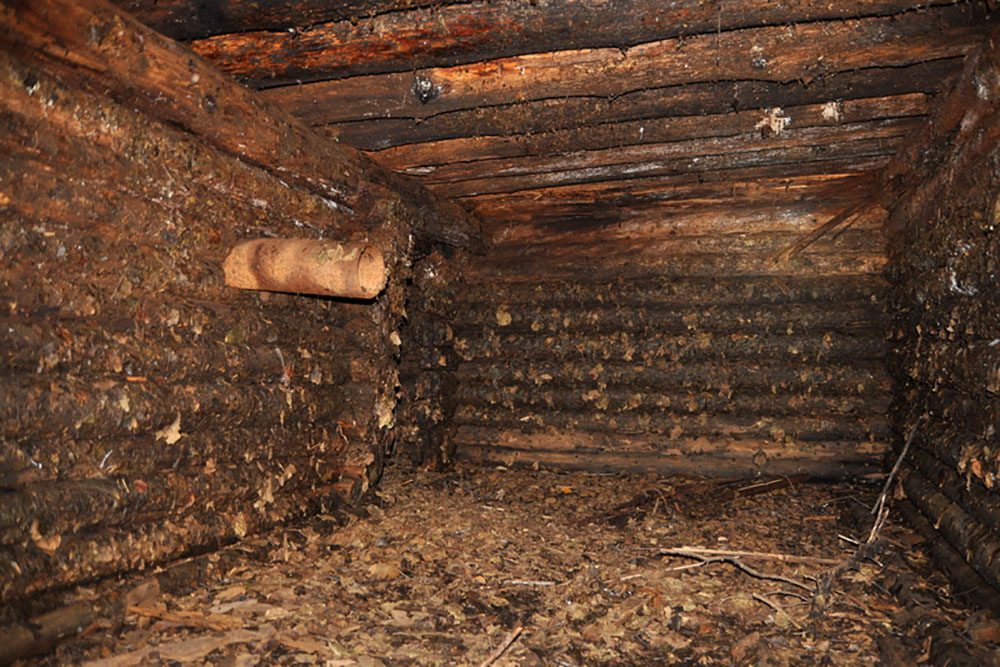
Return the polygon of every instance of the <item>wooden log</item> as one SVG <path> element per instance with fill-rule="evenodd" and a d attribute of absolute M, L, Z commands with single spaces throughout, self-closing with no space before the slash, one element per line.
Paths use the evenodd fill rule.
<path fill-rule="evenodd" d="M 217 13 L 228 18 L 205 25 L 189 19 L 182 26 L 163 18 L 166 8 L 128 1 L 125 7 L 139 11 L 137 17 L 175 39 L 198 38 L 190 45 L 198 54 L 255 88 L 305 81 L 459 64 L 538 51 L 604 47 L 610 44 L 626 47 L 653 40 L 770 25 L 893 14 L 911 8 L 900 0 L 872 0 L 840 3 L 835 6 L 820 6 L 801 0 L 778 5 L 757 5 L 732 12 L 694 3 L 667 5 L 648 0 L 626 0 L 611 8 L 598 5 L 585 7 L 561 0 L 542 7 L 507 1 L 485 6 L 446 3 L 432 10 L 405 5 L 389 12 L 374 10 L 364 18 L 354 15 L 347 20 L 318 24 L 311 11 L 307 20 L 301 7 L 289 7 L 276 27 L 274 14 L 269 25 L 260 25 L 269 12 L 249 16 L 237 2 Z"/>
<path fill-rule="evenodd" d="M 264 513 L 244 505 L 224 506 L 203 515 L 191 514 L 173 519 L 163 519 L 131 527 L 128 531 L 108 530 L 62 537 L 58 542 L 40 542 L 48 548 L 44 550 L 35 544 L 0 547 L 0 599 L 9 604 L 46 590 L 123 571 L 136 570 L 170 561 L 205 548 L 217 548 L 285 521 L 328 510 L 339 502 L 344 489 L 338 482 L 309 489 L 308 493 L 291 496 L 277 495 Z M 100 560 L 89 556 L 96 553 L 101 554 Z"/>
<path fill-rule="evenodd" d="M 833 145 L 875 139 L 891 142 L 919 127 L 920 118 L 897 118 L 831 125 L 810 126 L 803 123 L 788 126 L 780 135 L 761 139 L 759 126 L 767 112 L 757 111 L 738 114 L 729 127 L 717 127 L 712 118 L 698 119 L 701 136 L 687 138 L 668 131 L 657 141 L 657 121 L 643 121 L 631 137 L 611 137 L 605 141 L 594 141 L 612 147 L 566 144 L 561 154 L 557 149 L 505 157 L 484 157 L 477 160 L 462 149 L 461 142 L 452 142 L 444 146 L 419 145 L 425 151 L 437 151 L 425 158 L 426 163 L 406 161 L 398 165 L 419 176 L 427 186 L 491 178 L 504 178 L 554 172 L 565 172 L 616 165 L 629 172 L 633 165 L 653 165 L 672 160 L 679 164 L 689 158 L 709 170 L 720 167 L 711 158 L 724 154 L 733 160 L 729 168 L 740 168 L 745 153 L 765 147 L 770 151 L 810 147 L 813 158 L 830 159 Z M 646 136 L 646 124 L 651 126 L 651 136 Z M 459 143 L 457 154 L 451 151 L 455 143 Z M 403 151 L 402 159 L 410 157 Z M 754 166 L 764 163 L 757 159 Z M 694 121 L 695 116 L 683 119 Z"/>
<path fill-rule="evenodd" d="M 896 506 L 908 524 L 924 538 L 923 545 L 930 553 L 934 561 L 951 581 L 953 590 L 957 596 L 983 608 L 991 610 L 995 614 L 1000 614 L 1000 597 L 997 593 L 995 587 L 985 580 L 962 556 L 947 540 L 942 539 L 940 534 L 914 504 L 905 499 L 897 502 Z"/>
<path fill-rule="evenodd" d="M 803 394 L 819 391 L 833 395 L 878 395 L 888 391 L 891 385 L 877 359 L 852 363 L 755 363 L 737 360 L 715 359 L 665 361 L 656 359 L 630 363 L 615 359 L 602 360 L 586 353 L 571 357 L 553 357 L 540 352 L 535 358 L 501 364 L 490 358 L 472 357 L 458 367 L 457 374 L 465 382 L 481 382 L 487 386 L 524 388 L 581 386 L 585 382 L 605 384 L 609 389 L 628 389 L 655 392 L 660 390 L 685 388 L 724 394 L 730 391 Z"/>
<path fill-rule="evenodd" d="M 834 441 L 851 442 L 885 442 L 892 432 L 882 415 L 850 416 L 826 419 L 799 415 L 769 418 L 742 417 L 720 414 L 685 415 L 675 410 L 662 410 L 652 414 L 612 413 L 593 408 L 583 411 L 563 411 L 548 407 L 521 415 L 514 415 L 501 404 L 490 409 L 480 409 L 461 403 L 456 409 L 454 421 L 456 426 L 487 430 L 499 433 L 506 431 L 536 433 L 549 431 L 560 432 L 576 431 L 588 433 L 621 434 L 647 434 L 667 440 L 689 439 L 700 443 L 727 442 L 731 443 L 769 441 L 780 443 L 800 443 L 803 448 L 810 451 L 821 443 Z"/>
<path fill-rule="evenodd" d="M 239 288 L 365 299 L 375 298 L 384 287 L 387 279 L 385 262 L 381 252 L 376 248 L 315 240 L 258 239 L 241 243 L 232 249 L 223 263 L 226 285 Z"/>
<path fill-rule="evenodd" d="M 656 145 L 655 155 L 663 158 L 679 147 L 686 153 L 727 150 L 723 141 L 694 143 L 711 138 L 755 135 L 760 138 L 759 124 L 765 114 L 760 110 L 744 111 L 697 116 L 659 117 L 550 131 L 538 135 L 484 136 L 466 137 L 401 146 L 378 151 L 377 160 L 386 167 L 407 170 L 422 177 L 425 182 L 461 180 L 461 167 L 445 168 L 460 158 L 464 162 L 492 161 L 506 171 L 511 171 L 511 164 L 522 170 L 531 169 L 538 157 L 589 150 L 593 151 L 640 145 L 647 147 Z M 780 137 L 771 137 L 767 144 L 775 146 L 794 140 L 818 143 L 823 134 L 807 135 L 799 130 L 814 127 L 838 128 L 848 137 L 870 128 L 873 121 L 921 118 L 927 113 L 929 101 L 927 95 L 916 93 L 905 95 L 782 108 L 782 116 L 788 119 L 786 132 Z M 432 171 L 422 168 L 429 165 L 445 165 Z M 535 157 L 535 162 L 512 159 Z M 632 154 L 631 159 L 636 160 L 640 154 Z M 540 163 L 551 169 L 551 163 Z"/>
<path fill-rule="evenodd" d="M 890 362 L 895 368 L 904 369 L 907 376 L 930 387 L 947 386 L 977 397 L 986 397 L 1000 393 L 1000 349 L 990 341 L 979 341 L 968 343 L 922 339 L 895 346 Z"/>
<path fill-rule="evenodd" d="M 785 304 L 790 303 L 824 303 L 869 300 L 883 302 L 888 286 L 880 276 L 833 276 L 819 278 L 807 275 L 777 277 L 764 276 L 741 278 L 721 276 L 711 278 L 663 276 L 625 282 L 545 281 L 505 291 L 502 299 L 517 311 L 523 308 L 541 309 L 554 307 L 567 308 L 635 308 L 651 306 L 708 306 Z M 460 296 L 466 305 L 463 310 L 477 304 L 496 301 L 498 295 L 495 284 L 470 282 Z"/>
<path fill-rule="evenodd" d="M 42 63 L 68 79 L 106 91 L 156 118 L 182 126 L 227 153 L 264 168 L 285 181 L 336 203 L 344 225 L 360 228 L 382 224 L 380 246 L 387 254 L 387 264 L 392 267 L 408 250 L 407 231 L 385 221 L 404 217 L 423 240 L 483 248 L 484 241 L 478 221 L 459 206 L 440 199 L 404 178 L 389 173 L 352 149 L 326 140 L 217 71 L 182 46 L 158 34 L 100 0 L 74 1 L 15 2 L 0 14 L 0 32 L 10 51 L 29 62 Z M 100 73 L 100 84 L 82 72 L 83 68 Z"/>
<path fill-rule="evenodd" d="M 907 497 L 927 518 L 956 551 L 963 555 L 965 559 L 987 583 L 995 588 L 1000 587 L 1000 540 L 986 527 L 979 523 L 958 505 L 952 502 L 933 486 L 917 471 L 909 469 L 903 477 L 903 487 Z"/>
<path fill-rule="evenodd" d="M 622 452 L 603 445 L 590 446 L 596 436 L 583 432 L 569 432 L 552 435 L 548 440 L 579 443 L 572 449 L 542 446 L 535 441 L 536 435 L 512 433 L 504 431 L 470 431 L 461 426 L 456 433 L 457 457 L 483 464 L 533 468 L 586 470 L 593 472 L 620 472 L 714 476 L 789 475 L 805 474 L 818 479 L 846 479 L 877 475 L 878 467 L 873 452 L 858 452 L 856 442 L 833 443 L 822 453 L 814 449 L 806 456 L 771 447 L 768 443 L 745 443 L 748 447 L 736 449 L 731 442 L 720 442 L 718 446 L 707 450 L 703 442 L 687 449 L 682 442 L 668 449 L 660 447 L 637 448 Z M 624 436 L 627 441 L 641 442 L 641 436 Z M 612 441 L 621 443 L 623 436 L 615 435 Z"/>
<path fill-rule="evenodd" d="M 795 176 L 789 176 L 787 166 L 756 167 L 733 172 L 725 170 L 631 179 L 623 181 L 607 181 L 540 188 L 511 193 L 470 197 L 467 201 L 484 214 L 543 229 L 564 228 L 572 224 L 589 227 L 621 224 L 635 218 L 637 222 L 649 224 L 667 211 L 677 215 L 709 203 L 709 208 L 701 210 L 704 219 L 714 212 L 738 210 L 760 211 L 764 204 L 798 206 L 820 201 L 830 202 L 827 185 L 871 178 L 866 172 L 881 167 L 882 158 L 807 163 L 797 167 Z M 715 220 L 732 222 L 731 217 L 718 215 Z M 543 208 L 538 201 L 549 202 Z"/>
<path fill-rule="evenodd" d="M 339 414 L 343 405 L 369 400 L 370 384 L 351 384 L 347 378 L 340 378 L 340 383 L 323 386 L 291 386 L 276 376 L 269 385 L 253 382 L 235 384 L 220 378 L 164 384 L 153 381 L 138 382 L 66 378 L 41 380 L 29 377 L 5 378 L 0 390 L 1 435 L 13 441 L 53 439 L 70 436 L 75 438 L 122 437 L 154 434 L 161 439 L 176 441 L 179 433 L 257 425 L 264 426 L 277 422 L 296 428 L 333 419 Z"/>
<path fill-rule="evenodd" d="M 995 45 L 998 35 L 992 30 L 983 48 L 970 55 L 947 95 L 938 105 L 929 122 L 903 146 L 883 172 L 883 205 L 899 211 L 894 216 L 899 223 L 917 219 L 922 210 L 932 205 L 945 188 L 951 186 L 956 176 L 966 171 L 973 162 L 980 160 L 997 145 L 1000 134 L 1000 126 L 995 119 L 997 105 L 1000 100 L 1000 85 L 992 75 L 1000 65 Z M 916 171 L 925 177 L 915 184 L 910 175 Z M 944 136 L 950 137 L 947 143 L 939 140 Z"/>
<path fill-rule="evenodd" d="M 40 533 L 50 541 L 77 534 L 115 528 L 127 532 L 129 525 L 158 520 L 180 521 L 184 515 L 202 513 L 207 500 L 217 510 L 227 507 L 244 507 L 265 513 L 276 498 L 285 497 L 292 499 L 309 494 L 313 488 L 341 480 L 347 473 L 340 452 L 346 443 L 335 437 L 326 448 L 312 447 L 311 451 L 303 447 L 298 455 L 254 459 L 212 460 L 209 464 L 198 466 L 159 467 L 125 476 L 117 471 L 89 478 L 52 481 L 44 484 L 30 484 L 2 494 L 5 510 L 0 525 L 0 544 L 41 543 Z"/>
<path fill-rule="evenodd" d="M 859 372 L 853 377 L 860 382 L 872 378 L 877 367 L 872 362 L 881 362 L 885 349 L 884 341 L 873 331 L 823 332 L 786 337 L 780 330 L 771 337 L 763 330 L 758 332 L 734 331 L 727 333 L 681 332 L 672 337 L 662 337 L 647 329 L 638 329 L 623 334 L 523 336 L 487 330 L 482 337 L 470 331 L 456 338 L 455 351 L 465 361 L 495 364 L 514 348 L 518 349 L 518 360 L 505 360 L 505 365 L 531 373 L 526 367 L 534 366 L 536 371 L 525 377 L 536 377 L 544 373 L 554 377 L 565 377 L 560 364 L 602 364 L 620 376 L 627 376 L 630 368 L 648 367 L 651 373 L 665 373 L 675 369 L 678 364 L 741 364 L 747 366 L 746 372 L 752 376 L 761 368 L 809 362 L 821 372 L 827 372 L 839 365 L 856 365 Z M 823 376 L 808 370 L 805 375 L 818 380 Z M 787 381 L 793 374 L 781 379 Z"/>
<path fill-rule="evenodd" d="M 959 476 L 955 470 L 945 465 L 930 453 L 917 447 L 910 456 L 919 471 L 950 500 L 963 508 L 976 520 L 992 531 L 1000 533 L 1000 500 L 978 480 L 968 473 L 965 479 Z"/>
<path fill-rule="evenodd" d="M 416 71 L 354 77 L 262 91 L 263 96 L 311 123 L 330 123 L 381 117 L 424 118 L 446 112 L 546 98 L 581 96 L 612 96 L 622 94 L 621 80 L 633 81 L 633 89 L 662 87 L 684 83 L 741 79 L 786 82 L 804 78 L 811 80 L 841 72 L 875 66 L 903 66 L 917 62 L 963 55 L 986 32 L 981 24 L 969 26 L 977 21 L 977 13 L 961 6 L 932 10 L 933 22 L 920 13 L 888 18 L 877 17 L 801 25 L 791 32 L 782 27 L 767 27 L 663 40 L 641 44 L 623 51 L 613 48 L 571 50 L 518 56 L 456 66 L 429 68 Z M 415 77 L 427 82 L 428 93 L 415 93 Z M 816 63 L 814 53 L 824 53 L 823 63 Z"/>
<path fill-rule="evenodd" d="M 825 332 L 855 332 L 872 328 L 872 322 L 882 314 L 879 304 L 870 300 L 839 302 L 818 310 L 813 304 L 777 303 L 757 306 L 727 305 L 707 305 L 701 311 L 679 306 L 650 306 L 632 311 L 620 303 L 612 303 L 605 307 L 577 308 L 570 305 L 561 307 L 515 308 L 498 299 L 485 307 L 476 304 L 461 313 L 453 325 L 457 336 L 468 336 L 487 327 L 500 333 L 545 336 L 555 334 L 607 335 L 635 329 L 665 335 L 695 335 L 701 332 L 734 333 L 772 333 L 789 336 Z"/>
<path fill-rule="evenodd" d="M 645 162 L 621 163 L 551 169 L 535 173 L 503 175 L 452 182 L 430 183 L 429 187 L 435 192 L 448 197 L 467 197 L 617 180 L 624 178 L 666 176 L 709 171 L 727 170 L 731 175 L 739 177 L 742 171 L 762 167 L 793 164 L 836 161 L 852 156 L 857 159 L 887 156 L 893 153 L 904 134 L 900 132 L 885 137 L 852 139 L 833 144 L 807 144 L 765 149 L 766 145 L 754 139 L 752 149 L 738 150 L 733 153 L 717 153 L 689 156 L 685 153 Z M 582 160 L 599 160 L 588 153 Z"/>
<path fill-rule="evenodd" d="M 458 389 L 456 399 L 465 405 L 482 410 L 489 410 L 496 406 L 526 414 L 550 410 L 581 412 L 596 407 L 609 415 L 629 413 L 644 416 L 651 421 L 657 419 L 657 413 L 669 408 L 671 415 L 686 414 L 700 415 L 704 413 L 749 416 L 756 416 L 762 419 L 800 414 L 822 414 L 834 419 L 854 415 L 879 415 L 888 408 L 888 397 L 873 395 L 853 397 L 822 394 L 803 396 L 792 393 L 782 393 L 769 395 L 688 391 L 671 391 L 666 388 L 652 394 L 637 387 L 630 389 L 587 385 L 570 388 L 546 386 L 544 390 L 531 391 L 529 387 L 513 385 L 522 391 L 511 392 L 509 387 L 465 386 Z"/>
<path fill-rule="evenodd" d="M 453 111 L 427 118 L 379 118 L 324 126 L 325 133 L 350 145 L 369 150 L 380 150 L 400 146 L 465 138 L 488 137 L 506 138 L 515 145 L 521 142 L 545 142 L 547 133 L 580 129 L 581 134 L 614 123 L 640 122 L 659 117 L 719 115 L 776 106 L 785 109 L 840 100 L 846 105 L 852 100 L 914 94 L 934 94 L 940 91 L 953 73 L 961 69 L 961 58 L 946 58 L 893 68 L 875 67 L 833 74 L 808 85 L 801 81 L 779 83 L 756 80 L 736 81 L 724 87 L 714 83 L 695 83 L 631 91 L 608 98 L 590 96 L 519 101 L 509 105 Z M 511 124 L 511 113 L 516 113 L 517 123 Z"/>

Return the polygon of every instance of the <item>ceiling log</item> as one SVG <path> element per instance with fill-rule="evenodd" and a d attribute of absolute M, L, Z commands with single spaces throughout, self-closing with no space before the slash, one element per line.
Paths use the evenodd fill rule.
<path fill-rule="evenodd" d="M 264 169 L 293 184 L 324 197 L 334 209 L 343 214 L 345 226 L 378 229 L 392 217 L 406 220 L 419 242 L 443 242 L 480 251 L 486 246 L 479 221 L 458 205 L 441 199 L 407 178 L 389 172 L 358 151 L 327 139 L 223 74 L 184 47 L 146 27 L 103 0 L 14 0 L 0 9 L 0 43 L 26 61 L 43 66 L 84 85 L 95 86 L 161 120 L 180 125 L 225 152 Z"/>
<path fill-rule="evenodd" d="M 759 80 L 776 82 L 811 81 L 842 72 L 873 67 L 899 67 L 929 60 L 963 56 L 988 26 L 970 5 L 931 10 L 927 13 L 752 29 L 651 42 L 628 48 L 583 49 L 523 55 L 456 66 L 351 78 L 263 90 L 262 94 L 311 124 L 320 124 L 374 118 L 428 118 L 446 112 L 545 99 L 572 97 L 613 97 L 641 90 L 683 84 Z"/>
<path fill-rule="evenodd" d="M 420 7 L 384 12 L 366 18 L 316 24 L 304 11 L 291 8 L 281 25 L 258 26 L 259 20 L 251 16 L 230 19 L 227 33 L 191 41 L 192 49 L 225 71 L 253 87 L 261 87 L 450 66 L 531 53 L 588 48 L 626 48 L 646 42 L 708 34 L 712 36 L 745 28 L 904 14 L 914 10 L 910 0 L 853 0 L 827 4 L 804 0 L 755 2 L 727 8 L 721 3 L 690 0 L 668 3 L 657 0 L 620 0 L 613 3 L 584 3 L 568 0 L 539 3 L 505 0 L 500 2 L 448 4 L 431 8 Z M 198 25 L 186 20 L 182 31 L 149 15 L 153 27 L 163 26 L 172 37 L 183 38 L 195 36 Z M 135 7 L 141 20 L 153 12 L 163 11 L 158 7 Z M 923 6 L 954 5 L 940 0 Z M 246 3 L 226 2 L 235 10 Z M 204 26 L 214 31 L 223 26 Z"/>

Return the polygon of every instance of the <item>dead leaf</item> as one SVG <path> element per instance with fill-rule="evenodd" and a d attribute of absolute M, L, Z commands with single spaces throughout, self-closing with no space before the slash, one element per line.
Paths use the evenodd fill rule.
<path fill-rule="evenodd" d="M 155 436 L 157 440 L 163 440 L 169 445 L 175 444 L 183 435 L 181 432 L 181 418 L 180 413 L 178 413 L 173 423 L 155 432 Z"/>
<path fill-rule="evenodd" d="M 375 563 L 368 568 L 368 573 L 371 578 L 378 580 L 387 580 L 396 578 L 400 575 L 400 571 L 397 565 L 390 563 Z"/>

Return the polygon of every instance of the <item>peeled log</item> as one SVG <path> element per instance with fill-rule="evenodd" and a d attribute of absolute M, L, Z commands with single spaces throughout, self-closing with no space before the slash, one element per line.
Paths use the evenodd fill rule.
<path fill-rule="evenodd" d="M 386 284 L 387 272 L 383 255 L 378 249 L 358 244 L 342 244 L 331 241 L 279 239 L 258 239 L 239 244 L 230 252 L 223 264 L 226 285 L 237 288 L 367 299 L 375 298 Z"/>

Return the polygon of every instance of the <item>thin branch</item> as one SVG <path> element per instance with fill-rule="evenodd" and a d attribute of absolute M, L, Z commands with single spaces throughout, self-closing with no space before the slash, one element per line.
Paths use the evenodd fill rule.
<path fill-rule="evenodd" d="M 697 558 L 715 556 L 768 560 L 781 562 L 823 565 L 836 565 L 841 561 L 834 559 L 793 555 L 777 553 L 713 549 L 690 546 L 683 546 L 660 551 L 657 555 L 670 555 Z"/>
<path fill-rule="evenodd" d="M 521 623 L 517 622 L 515 626 L 501 643 L 496 648 L 478 667 L 488 667 L 501 657 L 504 652 L 509 648 L 521 633 L 523 629 Z"/>

